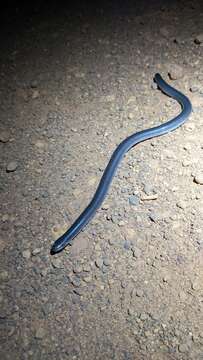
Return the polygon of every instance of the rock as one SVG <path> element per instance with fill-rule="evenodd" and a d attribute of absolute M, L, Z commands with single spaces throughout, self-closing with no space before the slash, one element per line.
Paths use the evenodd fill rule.
<path fill-rule="evenodd" d="M 81 281 L 79 277 L 74 277 L 76 278 L 73 278 L 71 282 L 73 285 L 73 286 L 78 287 L 81 285 Z"/>
<path fill-rule="evenodd" d="M 143 290 L 139 289 L 137 289 L 136 292 L 136 296 L 138 297 L 142 297 L 144 294 Z"/>
<path fill-rule="evenodd" d="M 90 272 L 91 270 L 91 269 L 90 265 L 87 264 L 83 266 L 83 271 L 86 272 Z"/>
<path fill-rule="evenodd" d="M 30 259 L 31 255 L 31 252 L 28 248 L 26 251 L 25 249 L 22 253 L 23 258 L 28 259 L 26 260 Z"/>
<path fill-rule="evenodd" d="M 178 348 L 180 353 L 186 353 L 189 349 L 188 344 L 180 344 Z"/>
<path fill-rule="evenodd" d="M 199 87 L 197 85 L 193 85 L 190 87 L 190 91 L 193 93 L 198 92 L 199 91 Z"/>
<path fill-rule="evenodd" d="M 128 116 L 128 117 L 131 121 L 134 117 L 134 114 L 133 113 L 129 113 Z"/>
<path fill-rule="evenodd" d="M 104 258 L 103 260 L 103 264 L 106 266 L 110 266 L 111 263 L 109 258 Z"/>
<path fill-rule="evenodd" d="M 152 89 L 155 90 L 158 88 L 157 83 L 155 82 L 153 82 L 151 86 Z"/>
<path fill-rule="evenodd" d="M 35 337 L 36 339 L 40 339 L 44 338 L 46 334 L 46 330 L 44 328 L 40 327 L 36 330 Z"/>
<path fill-rule="evenodd" d="M 13 172 L 17 169 L 18 165 L 17 161 L 12 161 L 8 163 L 6 169 L 7 172 Z"/>
<path fill-rule="evenodd" d="M 32 252 L 33 257 L 34 256 L 38 255 L 41 251 L 41 249 L 39 248 L 35 248 Z"/>
<path fill-rule="evenodd" d="M 2 217 L 2 222 L 5 222 L 9 220 L 9 215 L 8 214 L 4 214 Z"/>
<path fill-rule="evenodd" d="M 52 260 L 52 265 L 55 269 L 56 268 L 60 269 L 64 267 L 60 259 L 61 258 L 55 258 L 53 259 Z"/>
<path fill-rule="evenodd" d="M 148 319 L 148 314 L 144 313 L 141 313 L 140 316 L 140 320 L 145 321 Z"/>
<path fill-rule="evenodd" d="M 10 137 L 10 133 L 8 131 L 4 130 L 3 130 L 1 131 L 0 132 L 0 142 L 5 143 L 9 141 Z"/>
<path fill-rule="evenodd" d="M 39 91 L 38 90 L 34 90 L 32 94 L 32 99 L 37 99 L 40 95 Z"/>
<path fill-rule="evenodd" d="M 198 34 L 194 40 L 195 44 L 198 44 L 199 45 L 203 43 L 203 33 L 199 33 L 201 34 Z"/>
<path fill-rule="evenodd" d="M 185 201 L 181 201 L 180 199 L 180 201 L 176 203 L 176 206 L 180 208 L 181 209 L 185 209 L 187 207 L 187 203 Z"/>
<path fill-rule="evenodd" d="M 90 283 L 92 279 L 91 276 L 85 276 L 84 278 L 83 276 L 83 281 L 87 283 Z"/>
<path fill-rule="evenodd" d="M 77 273 L 81 273 L 83 270 L 82 266 L 80 264 L 76 264 L 73 269 L 73 272 L 77 274 Z"/>
<path fill-rule="evenodd" d="M 37 88 L 38 84 L 38 81 L 37 80 L 33 80 L 32 82 L 31 80 L 30 87 L 33 88 Z"/>
<path fill-rule="evenodd" d="M 7 271 L 4 270 L 0 272 L 0 281 L 7 281 L 9 279 L 9 275 Z"/>
<path fill-rule="evenodd" d="M 0 252 L 3 252 L 6 247 L 6 241 L 2 238 L 0 238 Z"/>
<path fill-rule="evenodd" d="M 182 161 L 182 165 L 183 167 L 187 167 L 192 163 L 188 160 L 186 159 Z"/>
<path fill-rule="evenodd" d="M 199 174 L 194 176 L 194 181 L 196 184 L 203 185 L 203 174 Z"/>
<path fill-rule="evenodd" d="M 123 244 L 125 250 L 130 250 L 132 245 L 130 241 L 129 240 L 125 240 L 124 242 L 124 246 Z"/>
<path fill-rule="evenodd" d="M 183 68 L 179 65 L 175 64 L 173 64 L 169 66 L 169 69 L 168 74 L 171 80 L 176 80 L 182 78 L 184 74 Z"/>
<path fill-rule="evenodd" d="M 103 260 L 101 258 L 97 258 L 95 261 L 95 263 L 98 268 L 102 268 L 103 264 Z"/>
<path fill-rule="evenodd" d="M 131 195 L 129 198 L 129 204 L 135 206 L 137 206 L 139 204 L 139 200 L 138 196 L 134 195 Z"/>

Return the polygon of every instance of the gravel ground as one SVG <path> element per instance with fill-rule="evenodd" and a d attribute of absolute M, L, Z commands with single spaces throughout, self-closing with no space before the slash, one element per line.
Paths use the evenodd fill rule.
<path fill-rule="evenodd" d="M 129 2 L 114 1 L 87 7 L 76 2 L 74 7 L 60 10 L 52 5 L 48 10 L 38 3 L 33 14 L 19 10 L 7 16 L 1 36 L 0 83 L 0 230 L 0 253 L 1 257 L 0 278 L 0 303 L 1 359 L 60 359 L 177 360 L 203 360 L 203 196 L 203 7 L 200 1 L 144 2 L 139 6 Z M 152 76 L 159 71 L 167 81 L 191 98 L 193 112 L 188 123 L 173 133 L 140 144 L 126 155 L 115 177 L 105 202 L 92 221 L 65 251 L 55 256 L 50 256 L 50 248 L 55 239 L 65 230 L 88 204 L 110 156 L 117 144 L 129 134 L 165 121 L 181 111 L 179 105 L 156 89 Z"/>

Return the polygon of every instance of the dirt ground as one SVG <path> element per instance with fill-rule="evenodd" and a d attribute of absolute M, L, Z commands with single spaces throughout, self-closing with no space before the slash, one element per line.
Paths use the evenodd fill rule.
<path fill-rule="evenodd" d="M 11 16 L 7 13 L 1 37 L 0 70 L 0 252 L 1 259 L 0 276 L 0 356 L 1 360 L 18 359 L 60 359 L 173 360 L 203 360 L 203 196 L 203 3 L 188 1 L 145 1 L 137 5 L 132 2 L 113 1 L 107 4 L 81 5 L 77 2 L 70 8 L 44 7 L 38 3 L 32 17 L 29 11 L 16 10 Z M 157 89 L 152 79 L 158 71 L 168 82 L 188 96 L 193 104 L 193 111 L 187 123 L 173 133 L 142 143 L 131 150 L 122 161 L 103 206 L 89 224 L 62 253 L 50 256 L 50 249 L 55 239 L 67 229 L 89 202 L 112 152 L 122 139 L 135 132 L 165 121 L 179 113 L 180 106 Z"/>

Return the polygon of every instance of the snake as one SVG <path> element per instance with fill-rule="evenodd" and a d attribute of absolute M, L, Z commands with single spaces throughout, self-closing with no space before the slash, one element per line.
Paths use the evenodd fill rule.
<path fill-rule="evenodd" d="M 126 153 L 134 146 L 146 140 L 166 134 L 176 129 L 184 123 L 188 118 L 192 110 L 192 106 L 188 97 L 170 85 L 163 79 L 159 73 L 155 73 L 154 80 L 159 90 L 161 90 L 166 95 L 176 100 L 181 106 L 181 112 L 176 116 L 170 120 L 160 125 L 137 132 L 124 139 L 115 149 L 104 171 L 92 200 L 67 231 L 54 242 L 50 251 L 52 255 L 58 253 L 64 249 L 68 244 L 72 245 L 72 240 L 80 233 L 93 217 L 98 209 L 99 209 L 107 194 L 112 180 L 121 161 Z"/>

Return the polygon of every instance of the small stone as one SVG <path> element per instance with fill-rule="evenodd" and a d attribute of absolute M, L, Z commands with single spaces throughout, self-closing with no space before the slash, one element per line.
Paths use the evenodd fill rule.
<path fill-rule="evenodd" d="M 10 137 L 10 133 L 8 131 L 4 130 L 2 131 L 0 131 L 0 142 L 5 143 L 7 143 L 9 141 Z"/>
<path fill-rule="evenodd" d="M 40 339 L 44 338 L 46 334 L 46 330 L 44 328 L 40 327 L 36 330 L 35 337 L 36 339 Z"/>
<path fill-rule="evenodd" d="M 174 64 L 173 64 L 169 67 L 169 71 L 168 73 L 171 80 L 174 80 L 182 78 L 184 74 L 183 69 L 180 65 Z"/>
<path fill-rule="evenodd" d="M 31 80 L 30 87 L 33 88 L 37 88 L 38 84 L 37 80 L 33 80 L 32 82 Z"/>
<path fill-rule="evenodd" d="M 198 290 L 196 291 L 201 290 L 201 285 L 199 281 L 197 280 L 199 279 L 197 279 L 193 281 L 191 285 L 191 288 L 194 290 Z"/>
<path fill-rule="evenodd" d="M 7 281 L 9 279 L 9 275 L 7 271 L 4 270 L 0 272 L 0 281 Z"/>
<path fill-rule="evenodd" d="M 126 240 L 124 241 L 124 245 L 123 245 L 125 250 L 130 250 L 132 246 L 130 241 Z"/>
<path fill-rule="evenodd" d="M 121 221 L 118 222 L 118 226 L 121 227 L 125 226 L 125 222 L 121 220 Z"/>
<path fill-rule="evenodd" d="M 190 161 L 189 162 L 186 158 L 184 161 L 183 159 L 182 165 L 183 167 L 187 167 L 191 164 Z"/>
<path fill-rule="evenodd" d="M 197 174 L 199 175 L 195 175 L 194 180 L 195 183 L 201 185 L 203 185 L 203 174 Z"/>
<path fill-rule="evenodd" d="M 34 256 L 38 255 L 41 251 L 41 249 L 39 248 L 35 248 L 32 252 L 33 257 Z"/>
<path fill-rule="evenodd" d="M 31 252 L 28 248 L 26 251 L 25 249 L 22 253 L 22 255 L 25 259 L 29 260 L 27 259 L 30 259 L 31 255 Z"/>
<path fill-rule="evenodd" d="M 0 238 L 0 252 L 3 252 L 6 247 L 6 241 L 2 238 Z"/>
<path fill-rule="evenodd" d="M 178 348 L 180 353 L 185 353 L 189 350 L 188 345 L 189 344 L 180 344 Z"/>
<path fill-rule="evenodd" d="M 73 271 L 75 273 L 81 273 L 83 270 L 82 266 L 79 264 L 78 264 L 74 266 Z"/>
<path fill-rule="evenodd" d="M 102 268 L 103 264 L 103 260 L 101 258 L 97 258 L 99 259 L 96 259 L 95 263 L 98 268 Z"/>
<path fill-rule="evenodd" d="M 138 297 L 142 297 L 144 294 L 143 290 L 139 289 L 137 289 L 136 292 L 136 296 Z"/>
<path fill-rule="evenodd" d="M 32 99 L 37 99 L 40 95 L 39 91 L 38 90 L 34 90 L 32 94 Z"/>
<path fill-rule="evenodd" d="M 6 168 L 6 171 L 9 172 L 13 172 L 17 169 L 18 165 L 19 164 L 15 161 L 10 161 L 12 162 L 9 162 Z"/>
<path fill-rule="evenodd" d="M 163 282 L 166 283 L 168 283 L 169 279 L 168 276 L 164 276 L 163 278 Z"/>
<path fill-rule="evenodd" d="M 141 313 L 140 316 L 140 320 L 145 321 L 148 319 L 148 315 L 145 313 Z"/>
<path fill-rule="evenodd" d="M 131 195 L 129 198 L 129 204 L 135 206 L 137 206 L 139 204 L 139 200 L 138 196 L 134 195 Z"/>
<path fill-rule="evenodd" d="M 187 207 L 187 203 L 184 201 L 180 201 L 176 203 L 176 206 L 180 208 L 181 209 L 185 209 Z"/>
<path fill-rule="evenodd" d="M 194 40 L 195 44 L 201 45 L 199 44 L 203 43 L 203 33 L 200 33 L 199 36 L 198 34 Z"/>
<path fill-rule="evenodd" d="M 131 121 L 134 117 L 134 114 L 133 113 L 129 113 L 128 116 L 128 117 Z"/>
<path fill-rule="evenodd" d="M 9 215 L 8 214 L 4 214 L 2 217 L 2 222 L 5 222 L 9 220 Z"/>
<path fill-rule="evenodd" d="M 197 85 L 193 85 L 190 87 L 190 91 L 193 93 L 198 92 L 199 91 L 199 87 Z"/>
<path fill-rule="evenodd" d="M 131 316 L 135 315 L 134 314 L 134 310 L 132 308 L 128 308 L 128 314 Z"/>
<path fill-rule="evenodd" d="M 52 260 L 52 265 L 54 268 L 58 268 L 59 269 L 63 268 L 63 265 L 60 259 L 58 258 L 56 258 Z"/>
<path fill-rule="evenodd" d="M 86 272 L 90 272 L 91 270 L 91 269 L 90 265 L 87 264 L 83 266 L 83 271 Z"/>
<path fill-rule="evenodd" d="M 38 139 L 35 143 L 34 145 L 39 149 L 44 149 L 46 146 L 46 142 L 42 140 Z"/>
<path fill-rule="evenodd" d="M 111 263 L 109 259 L 108 258 L 104 258 L 103 262 L 105 266 L 110 266 Z"/>
<path fill-rule="evenodd" d="M 79 277 L 74 277 L 76 278 L 72 279 L 71 284 L 72 282 L 73 286 L 78 287 L 81 285 L 81 281 Z"/>
<path fill-rule="evenodd" d="M 155 82 L 153 82 L 151 86 L 152 89 L 155 90 L 158 88 L 157 83 Z"/>
<path fill-rule="evenodd" d="M 76 288 L 72 291 L 74 291 L 74 293 L 80 296 L 82 296 L 84 293 L 84 289 L 82 288 Z"/>
<path fill-rule="evenodd" d="M 133 257 L 137 259 L 141 257 L 142 253 L 140 249 L 137 247 L 133 247 L 132 252 L 133 253 Z"/>
<path fill-rule="evenodd" d="M 87 283 L 90 283 L 92 279 L 91 276 L 85 276 L 84 278 L 83 276 L 83 281 Z"/>

